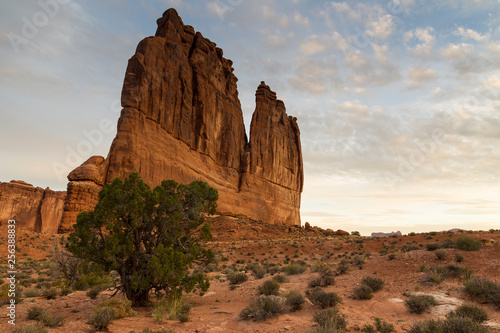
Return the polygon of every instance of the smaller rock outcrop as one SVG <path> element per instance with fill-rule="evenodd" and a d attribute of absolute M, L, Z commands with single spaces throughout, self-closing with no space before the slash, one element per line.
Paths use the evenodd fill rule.
<path fill-rule="evenodd" d="M 48 188 L 44 189 L 40 187 L 36 187 L 23 181 L 12 181 L 10 182 L 0 182 L 0 221 L 4 223 L 9 220 L 14 219 L 17 226 L 38 232 L 51 233 L 56 233 L 59 227 L 62 215 L 64 202 L 66 195 L 66 191 L 54 191 Z"/>
<path fill-rule="evenodd" d="M 381 233 L 373 233 L 372 232 L 371 237 L 385 237 L 398 236 L 402 236 L 402 233 L 399 231 L 396 232 L 386 233 L 379 232 Z"/>

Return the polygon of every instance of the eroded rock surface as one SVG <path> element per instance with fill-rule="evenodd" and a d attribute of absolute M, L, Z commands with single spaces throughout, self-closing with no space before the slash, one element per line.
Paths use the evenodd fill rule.
<path fill-rule="evenodd" d="M 48 188 L 35 187 L 23 181 L 12 181 L 10 182 L 0 182 L 0 220 L 3 224 L 12 219 L 16 219 L 16 226 L 39 232 L 52 233 L 56 233 L 60 224 L 63 210 L 64 199 L 66 195 L 66 191 L 53 191 Z"/>
<path fill-rule="evenodd" d="M 256 108 L 252 119 L 249 141 L 246 136 L 236 82 L 231 61 L 223 57 L 223 51 L 192 27 L 184 24 L 175 10 L 169 8 L 157 22 L 158 28 L 155 37 L 147 37 L 139 43 L 135 55 L 129 60 L 122 92 L 122 111 L 118 124 L 118 130 L 107 158 L 95 156 L 70 173 L 63 219 L 59 232 L 69 231 L 79 212 L 92 209 L 97 201 L 97 193 L 104 183 L 119 177 L 124 178 L 136 170 L 150 186 L 156 186 L 164 179 L 172 179 L 187 184 L 194 180 L 203 180 L 219 190 L 218 212 L 223 214 L 246 217 L 273 223 L 300 225 L 300 200 L 303 184 L 303 170 L 299 128 L 296 119 L 287 115 L 284 104 L 263 81 L 256 91 Z"/>

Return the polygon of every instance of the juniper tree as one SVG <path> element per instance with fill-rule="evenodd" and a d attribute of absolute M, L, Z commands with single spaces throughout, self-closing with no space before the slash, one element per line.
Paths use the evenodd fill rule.
<path fill-rule="evenodd" d="M 165 180 L 153 190 L 142 180 L 138 173 L 132 173 L 124 181 L 118 178 L 105 185 L 99 194 L 99 201 L 93 211 L 80 213 L 74 226 L 74 232 L 70 234 L 67 249 L 76 256 L 101 265 L 105 272 L 117 271 L 120 277 L 120 288 L 135 306 L 148 303 L 150 290 L 165 291 L 167 295 L 179 295 L 183 292 L 190 292 L 196 289 L 203 293 L 209 286 L 209 281 L 205 274 L 190 270 L 194 263 L 208 263 L 213 257 L 213 252 L 202 245 L 211 239 L 210 225 L 204 223 L 204 213 L 215 214 L 218 191 L 202 181 L 195 181 L 187 185 L 179 184 L 172 180 Z"/>

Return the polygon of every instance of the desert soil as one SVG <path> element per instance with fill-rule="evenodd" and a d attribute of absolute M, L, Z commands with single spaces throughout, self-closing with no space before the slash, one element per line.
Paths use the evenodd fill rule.
<path fill-rule="evenodd" d="M 288 259 L 292 261 L 301 260 L 310 265 L 317 261 L 322 260 L 334 268 L 342 258 L 349 261 L 358 254 L 366 259 L 362 269 L 350 263 L 348 272 L 335 277 L 335 285 L 323 288 L 342 296 L 342 303 L 336 307 L 347 317 L 349 332 L 360 331 L 365 324 L 373 324 L 374 318 L 378 317 L 395 325 L 395 332 L 403 332 L 415 322 L 430 318 L 445 317 L 436 309 L 419 315 L 410 313 L 403 303 L 408 293 L 415 292 L 440 293 L 447 297 L 477 304 L 486 310 L 493 325 L 500 322 L 500 311 L 490 304 L 480 304 L 464 292 L 462 279 L 447 278 L 439 284 L 425 282 L 428 273 L 420 271 L 421 266 L 432 266 L 455 264 L 454 257 L 456 251 L 463 255 L 464 261 L 458 264 L 474 271 L 474 276 L 484 276 L 500 284 L 500 232 L 450 233 L 446 232 L 430 233 L 383 238 L 326 236 L 319 231 L 268 225 L 243 219 L 218 216 L 209 220 L 214 238 L 209 245 L 224 260 L 219 262 L 217 270 L 209 273 L 211 280 L 210 288 L 203 296 L 192 294 L 186 296 L 186 300 L 191 306 L 188 322 L 182 323 L 177 320 L 165 320 L 159 323 L 151 314 L 151 307 L 135 308 L 137 316 L 114 320 L 108 328 L 108 332 L 139 332 L 147 328 L 154 330 L 164 328 L 179 332 L 305 332 L 316 328 L 312 315 L 321 308 L 308 302 L 304 303 L 302 309 L 260 322 L 240 320 L 238 315 L 256 295 L 258 286 L 272 277 L 269 273 L 259 280 L 248 271 L 249 280 L 232 290 L 222 271 L 223 265 L 243 267 L 249 263 L 276 263 L 284 266 Z M 111 291 L 104 291 L 95 299 L 90 299 L 84 291 L 76 291 L 49 301 L 42 296 L 26 298 L 16 307 L 16 326 L 25 324 L 27 310 L 34 306 L 42 306 L 52 314 L 61 314 L 65 319 L 63 327 L 50 328 L 49 332 L 92 332 L 91 326 L 86 323 L 93 308 L 111 295 Z M 17 266 L 22 278 L 37 278 L 39 273 L 26 269 L 23 275 L 23 262 L 31 258 L 45 265 L 47 271 L 54 268 L 50 265 L 53 242 L 64 236 L 33 233 L 17 228 Z M 482 250 L 469 252 L 451 248 L 445 249 L 448 258 L 439 261 L 434 252 L 426 250 L 425 244 L 455 239 L 463 234 L 482 240 L 485 245 Z M 351 297 L 353 290 L 365 276 L 379 277 L 385 281 L 384 288 L 368 300 L 356 300 Z M 282 283 L 280 293 L 295 289 L 304 295 L 311 280 L 320 275 L 307 269 L 303 274 L 289 275 L 289 282 Z M 0 247 L 5 258 L 2 262 L 2 275 L 6 276 L 7 238 L 5 225 L 0 227 L 2 237 Z M 1 307 L 2 316 L 1 331 L 9 332 L 6 304 Z M 419 249 L 403 253 L 399 247 L 407 243 L 417 245 Z M 395 254 L 394 258 L 378 252 L 384 248 Z M 23 290 L 36 288 L 34 284 L 25 286 Z"/>

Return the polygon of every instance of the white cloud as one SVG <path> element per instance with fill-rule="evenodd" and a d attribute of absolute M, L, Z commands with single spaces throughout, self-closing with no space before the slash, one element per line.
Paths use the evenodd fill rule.
<path fill-rule="evenodd" d="M 417 67 L 410 69 L 408 75 L 409 81 L 407 85 L 407 89 L 412 90 L 423 88 L 425 84 L 434 81 L 438 78 L 438 73 L 430 68 L 425 68 Z"/>
<path fill-rule="evenodd" d="M 294 15 L 294 22 L 303 27 L 309 27 L 310 24 L 309 19 L 309 18 L 302 15 L 298 12 L 295 12 Z"/>
<path fill-rule="evenodd" d="M 299 49 L 303 54 L 308 55 L 313 55 L 324 51 L 326 47 L 324 38 L 319 38 L 318 36 L 314 35 L 310 37 L 308 41 L 304 42 L 299 45 Z"/>
<path fill-rule="evenodd" d="M 472 39 L 476 41 L 481 42 L 488 41 L 490 38 L 490 34 L 485 34 L 483 35 L 472 29 L 466 29 L 462 27 L 459 27 L 454 33 L 454 34 L 462 37 L 465 39 Z"/>
<path fill-rule="evenodd" d="M 365 32 L 370 37 L 383 40 L 386 39 L 393 33 L 395 25 L 393 20 L 393 16 L 389 14 L 379 17 L 379 20 L 368 23 Z"/>
<path fill-rule="evenodd" d="M 431 27 L 427 27 L 425 28 L 419 28 L 407 32 L 403 35 L 403 39 L 405 43 L 409 43 L 413 39 L 417 39 L 418 41 L 417 45 L 408 49 L 416 56 L 425 59 L 431 57 L 436 38 L 435 37 L 435 30 Z"/>

